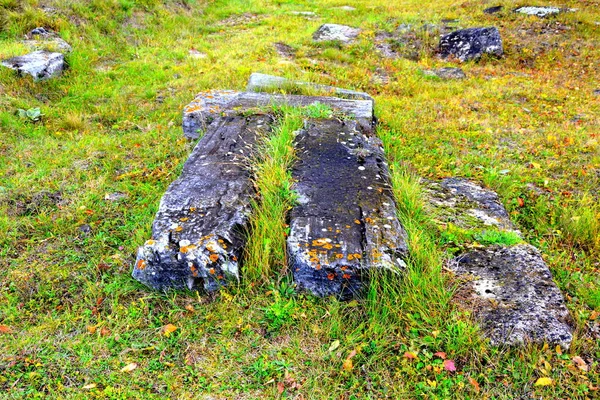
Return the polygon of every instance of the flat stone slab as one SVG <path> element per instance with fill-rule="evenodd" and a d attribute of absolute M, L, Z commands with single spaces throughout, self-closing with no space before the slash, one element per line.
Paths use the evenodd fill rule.
<path fill-rule="evenodd" d="M 447 178 L 441 181 L 422 180 L 423 188 L 428 201 L 426 206 L 435 217 L 438 224 L 446 224 L 451 223 L 464 229 L 475 230 L 483 230 L 492 227 L 502 230 L 510 231 L 521 234 L 510 220 L 508 213 L 495 192 L 467 179 L 459 178 Z"/>
<path fill-rule="evenodd" d="M 359 29 L 344 25 L 334 24 L 322 24 L 318 29 L 313 35 L 313 40 L 317 42 L 332 41 L 338 41 L 348 45 L 350 43 L 360 34 L 361 30 Z"/>
<path fill-rule="evenodd" d="M 258 115 L 246 116 L 237 115 L 224 117 L 213 122 L 184 165 L 181 176 L 171 184 L 162 199 L 152 227 L 152 238 L 139 248 L 133 274 L 135 279 L 155 290 L 180 289 L 202 289 L 208 292 L 215 291 L 229 279 L 239 279 L 238 263 L 246 238 L 244 231 L 247 227 L 251 210 L 251 201 L 256 195 L 251 179 L 251 175 L 245 166 L 246 159 L 252 154 L 256 140 L 269 132 L 272 119 L 269 115 Z"/>
<path fill-rule="evenodd" d="M 514 11 L 518 13 L 540 17 L 546 17 L 551 15 L 555 15 L 559 14 L 562 10 L 561 8 L 552 6 L 524 6 L 515 9 Z"/>
<path fill-rule="evenodd" d="M 311 83 L 300 81 L 295 81 L 280 77 L 259 73 L 252 73 L 249 79 L 246 89 L 247 92 L 264 92 L 270 90 L 279 88 L 302 87 L 306 87 L 335 96 L 334 97 L 358 100 L 366 100 L 375 101 L 372 97 L 366 93 L 362 92 L 339 88 L 331 86 Z"/>
<path fill-rule="evenodd" d="M 501 38 L 498 29 L 494 27 L 487 27 L 483 28 L 470 28 L 455 31 L 440 37 L 439 52 L 442 57 L 454 57 L 462 62 L 466 61 L 479 59 L 485 54 L 496 56 L 501 56 L 503 53 L 503 47 Z"/>
<path fill-rule="evenodd" d="M 63 54 L 41 50 L 22 56 L 15 57 L 2 61 L 2 65 L 17 71 L 21 75 L 28 74 L 32 76 L 37 80 L 41 80 L 59 76 L 66 67 Z"/>
<path fill-rule="evenodd" d="M 459 275 L 472 278 L 466 283 L 472 288 L 472 295 L 475 300 L 475 315 L 481 322 L 484 334 L 489 337 L 493 345 L 520 345 L 528 342 L 558 344 L 564 349 L 568 349 L 572 340 L 572 329 L 569 323 L 570 317 L 561 293 L 552 280 L 552 276 L 539 251 L 532 246 L 523 244 L 510 247 L 495 246 L 467 252 L 454 259 L 450 264 L 450 268 Z"/>
<path fill-rule="evenodd" d="M 373 102 L 369 100 L 353 100 L 322 96 L 280 95 L 275 95 L 263 93 L 239 92 L 220 90 L 214 90 L 201 93 L 188 105 L 184 108 L 183 117 L 183 127 L 184 135 L 190 139 L 196 139 L 200 136 L 199 132 L 208 128 L 212 123 L 216 123 L 224 117 L 238 114 L 243 111 L 258 108 L 263 108 L 267 110 L 274 105 L 306 106 L 317 103 L 327 104 L 335 110 L 356 119 L 365 129 L 373 127 Z"/>
<path fill-rule="evenodd" d="M 287 239 L 289 262 L 295 281 L 300 288 L 318 296 L 334 295 L 343 298 L 352 297 L 361 291 L 371 269 L 384 268 L 397 272 L 405 267 L 403 259 L 407 253 L 406 234 L 396 216 L 396 208 L 390 183 L 388 169 L 380 140 L 354 120 L 308 120 L 295 139 L 297 161 L 293 168 L 294 189 L 298 195 L 298 204 L 290 212 L 290 233 Z"/>

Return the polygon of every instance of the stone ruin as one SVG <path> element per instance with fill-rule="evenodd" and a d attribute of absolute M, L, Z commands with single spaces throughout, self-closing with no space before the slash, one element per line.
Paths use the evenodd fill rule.
<path fill-rule="evenodd" d="M 372 98 L 364 93 L 286 80 L 264 74 L 252 74 L 246 92 L 217 90 L 201 93 L 184 109 L 183 128 L 186 137 L 196 139 L 203 133 L 187 161 L 179 178 L 170 185 L 162 199 L 152 227 L 152 238 L 139 248 L 133 274 L 135 279 L 155 290 L 186 289 L 214 292 L 224 285 L 244 279 L 240 272 L 252 210 L 251 203 L 258 196 L 247 160 L 256 152 L 259 138 L 267 135 L 278 117 L 272 110 L 274 105 L 306 106 L 317 103 L 328 105 L 336 112 L 331 118 L 307 118 L 295 137 L 296 160 L 291 171 L 298 200 L 288 214 L 290 230 L 287 240 L 288 263 L 297 287 L 316 296 L 334 296 L 345 299 L 361 296 L 373 270 L 383 269 L 402 273 L 409 251 L 406 233 L 397 215 L 388 166 L 381 141 L 376 137 Z M 530 342 L 550 342 L 568 348 L 572 339 L 570 317 L 562 296 L 538 250 L 518 239 L 518 243 L 468 247 L 449 259 L 448 266 L 463 282 L 461 292 L 468 293 L 465 306 L 472 308 L 483 330 L 493 344 L 515 345 Z M 499 231 L 521 237 L 496 194 L 474 182 L 456 178 L 422 182 L 430 213 L 442 232 L 449 223 L 473 232 Z M 275 94 L 260 92 L 291 84 L 310 86 L 333 96 L 314 96 Z"/>

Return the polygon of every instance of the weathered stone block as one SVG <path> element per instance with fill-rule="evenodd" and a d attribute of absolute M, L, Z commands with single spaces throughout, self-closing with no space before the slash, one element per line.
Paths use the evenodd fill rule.
<path fill-rule="evenodd" d="M 290 233 L 287 241 L 290 266 L 298 286 L 318 296 L 336 295 L 344 298 L 352 296 L 361 290 L 370 269 L 385 268 L 397 272 L 405 266 L 402 259 L 407 253 L 406 234 L 396 216 L 396 208 L 389 180 L 388 169 L 380 140 L 369 131 L 365 131 L 355 120 L 327 120 L 309 120 L 298 134 L 295 141 L 298 160 L 292 172 L 299 203 L 290 213 Z"/>
<path fill-rule="evenodd" d="M 441 57 L 454 57 L 463 62 L 466 61 L 479 59 L 485 54 L 500 56 L 503 54 L 503 50 L 502 41 L 498 29 L 494 27 L 488 27 L 484 28 L 472 28 L 460 30 L 444 35 L 440 38 L 439 49 Z"/>
<path fill-rule="evenodd" d="M 518 245 L 510 247 L 496 246 L 470 251 L 457 257 L 450 264 L 450 268 L 459 275 L 471 278 L 466 284 L 471 287 L 475 304 L 475 314 L 481 321 L 484 334 L 489 337 L 493 345 L 517 345 L 529 342 L 559 344 L 565 349 L 569 348 L 572 337 L 572 330 L 569 323 L 570 317 L 561 293 L 552 280 L 551 274 L 537 249 L 529 245 Z"/>
<path fill-rule="evenodd" d="M 444 224 L 451 223 L 465 229 L 476 230 L 483 230 L 489 227 L 510 231 L 520 234 L 511 221 L 507 212 L 496 193 L 489 189 L 485 188 L 474 182 L 463 178 L 447 178 L 439 182 L 426 180 L 422 180 L 428 201 L 427 206 L 435 217 L 438 222 Z"/>
<path fill-rule="evenodd" d="M 337 111 L 355 119 L 366 129 L 373 126 L 373 103 L 369 100 L 350 100 L 333 97 L 317 96 L 283 95 L 274 95 L 262 93 L 250 93 L 218 90 L 200 93 L 189 105 L 184 108 L 183 117 L 183 127 L 184 135 L 191 139 L 199 138 L 199 131 L 207 129 L 213 123 L 219 123 L 220 117 L 236 115 L 245 110 L 260 108 L 267 108 L 276 105 L 305 106 L 316 103 L 327 104 Z"/>
<path fill-rule="evenodd" d="M 253 152 L 257 138 L 269 132 L 272 119 L 267 115 L 254 115 L 246 117 L 237 115 L 222 118 L 214 123 L 199 142 L 184 166 L 181 176 L 171 184 L 161 201 L 152 229 L 152 239 L 139 248 L 136 262 L 133 272 L 133 277 L 151 288 L 159 290 L 188 288 L 193 289 L 198 288 L 210 292 L 216 290 L 229 279 L 239 279 L 238 263 L 246 238 L 245 234 L 251 210 L 251 200 L 256 195 L 249 172 L 245 166 L 247 157 Z"/>
<path fill-rule="evenodd" d="M 359 29 L 344 25 L 334 24 L 324 24 L 319 27 L 317 31 L 313 35 L 313 40 L 317 42 L 330 41 L 338 41 L 347 44 L 351 43 L 359 34 L 362 31 Z"/>

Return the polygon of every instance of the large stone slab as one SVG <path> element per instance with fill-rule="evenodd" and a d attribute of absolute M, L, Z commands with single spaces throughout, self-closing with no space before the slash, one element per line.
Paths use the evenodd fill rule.
<path fill-rule="evenodd" d="M 572 329 L 569 323 L 570 317 L 561 293 L 552 280 L 552 276 L 539 251 L 532 246 L 523 244 L 510 247 L 495 246 L 467 252 L 454 259 L 449 265 L 456 273 L 472 279 L 467 283 L 472 287 L 473 295 L 478 299 L 474 314 L 481 322 L 483 331 L 493 345 L 518 345 L 530 342 L 558 344 L 565 349 L 569 348 L 572 338 Z"/>
<path fill-rule="evenodd" d="M 59 76 L 66 67 L 63 54 L 41 50 L 22 56 L 15 57 L 2 61 L 2 65 L 15 70 L 21 75 L 28 74 L 39 80 L 46 79 Z"/>
<path fill-rule="evenodd" d="M 290 266 L 295 280 L 300 289 L 306 290 L 318 296 L 335 295 L 344 298 L 350 297 L 360 292 L 372 269 L 383 268 L 398 272 L 405 266 L 402 259 L 407 253 L 406 234 L 396 216 L 396 208 L 389 180 L 388 169 L 380 140 L 354 120 L 309 120 L 298 134 L 295 143 L 298 160 L 292 172 L 299 203 L 290 212 L 290 233 L 287 240 Z"/>
<path fill-rule="evenodd" d="M 263 92 L 274 89 L 280 88 L 305 87 L 327 94 L 340 98 L 375 101 L 372 97 L 366 93 L 352 90 L 339 88 L 331 86 L 299 81 L 295 81 L 280 77 L 259 73 L 252 73 L 249 79 L 246 89 L 249 92 Z"/>
<path fill-rule="evenodd" d="M 369 100 L 353 100 L 322 96 L 280 95 L 274 95 L 263 93 L 240 92 L 219 90 L 200 93 L 189 105 L 184 108 L 183 117 L 183 127 L 184 135 L 191 139 L 196 139 L 200 136 L 200 132 L 206 129 L 213 123 L 218 123 L 221 118 L 237 114 L 251 109 L 262 108 L 267 111 L 274 106 L 288 105 L 302 107 L 317 103 L 329 105 L 334 110 L 356 119 L 365 129 L 373 129 L 373 103 Z"/>
<path fill-rule="evenodd" d="M 251 200 L 256 194 L 251 179 L 251 175 L 246 166 L 247 157 L 253 153 L 257 138 L 267 134 L 273 121 L 269 115 L 233 115 L 220 118 L 211 125 L 185 164 L 181 175 L 168 189 L 162 199 L 152 227 L 152 238 L 139 248 L 132 276 L 149 287 L 159 290 L 188 288 L 215 291 L 229 279 L 239 279 L 239 261 L 246 238 L 245 232 L 251 210 Z"/>
<path fill-rule="evenodd" d="M 487 27 L 483 28 L 470 28 L 455 31 L 440 37 L 439 52 L 442 57 L 453 57 L 463 62 L 466 61 L 479 59 L 485 54 L 496 56 L 501 56 L 503 53 L 502 41 L 498 29 L 494 27 Z"/>
<path fill-rule="evenodd" d="M 489 238 L 497 239 L 486 247 L 476 243 L 463 243 L 460 247 L 461 254 L 452 257 L 448 267 L 462 278 L 464 283 L 459 290 L 457 298 L 465 306 L 472 309 L 476 318 L 480 320 L 483 333 L 496 345 L 517 345 L 529 342 L 559 344 L 564 348 L 568 348 L 572 339 L 569 315 L 560 291 L 554 283 L 550 271 L 538 251 L 518 238 L 521 234 L 511 221 L 508 213 L 495 192 L 473 181 L 461 178 L 448 178 L 441 181 L 422 180 L 427 209 L 443 233 L 451 223 L 471 233 L 476 238 L 495 231 L 503 233 L 496 236 L 489 234 Z M 508 232 L 517 235 L 512 237 L 502 235 Z"/>

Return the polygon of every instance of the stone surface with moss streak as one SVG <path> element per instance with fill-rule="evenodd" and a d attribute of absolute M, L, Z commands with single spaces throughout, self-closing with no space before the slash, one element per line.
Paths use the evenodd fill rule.
<path fill-rule="evenodd" d="M 156 290 L 177 289 L 202 289 L 208 292 L 215 291 L 229 279 L 239 279 L 238 261 L 246 240 L 245 232 L 251 211 L 251 201 L 256 195 L 251 179 L 247 159 L 252 153 L 257 139 L 267 134 L 273 121 L 269 115 L 237 116 L 222 117 L 213 124 L 197 145 L 184 166 L 181 176 L 171 184 L 162 199 L 152 227 L 152 239 L 139 248 L 132 276 L 144 284 Z"/>
<path fill-rule="evenodd" d="M 354 120 L 323 119 L 307 121 L 295 140 L 297 159 L 292 172 L 299 203 L 290 212 L 290 233 L 287 240 L 290 267 L 299 288 L 320 296 L 334 295 L 343 298 L 353 297 L 361 292 L 371 269 L 386 268 L 399 273 L 405 266 L 403 259 L 407 254 L 406 234 L 396 215 L 396 208 L 389 180 L 389 173 L 381 142 L 372 132 L 364 129 Z"/>
<path fill-rule="evenodd" d="M 520 345 L 530 342 L 558 344 L 565 349 L 569 348 L 572 338 L 572 331 L 569 314 L 560 291 L 554 283 L 550 272 L 537 249 L 530 245 L 522 244 L 509 247 L 493 246 L 467 252 L 454 259 L 449 265 L 453 271 L 465 277 L 470 277 L 466 284 L 471 285 L 475 296 L 480 300 L 475 310 L 476 317 L 480 319 L 484 334 L 489 337 L 493 345 Z"/>

